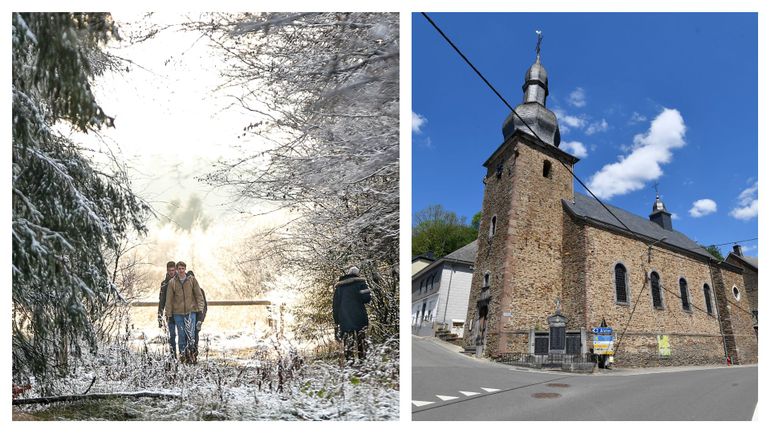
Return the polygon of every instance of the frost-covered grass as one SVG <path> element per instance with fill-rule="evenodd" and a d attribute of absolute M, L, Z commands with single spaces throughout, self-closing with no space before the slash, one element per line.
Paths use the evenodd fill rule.
<path fill-rule="evenodd" d="M 87 356 L 70 368 L 70 374 L 55 384 L 56 394 L 81 394 L 93 383 L 89 393 L 137 391 L 141 390 L 180 394 L 178 399 L 114 399 L 19 407 L 38 419 L 139 420 L 390 420 L 398 418 L 399 403 L 399 364 L 398 341 L 394 340 L 370 348 L 369 356 L 365 360 L 352 365 L 341 362 L 338 351 L 327 351 L 325 356 L 301 357 L 288 341 L 273 338 L 257 345 L 240 350 L 231 348 L 224 350 L 205 346 L 203 341 L 197 365 L 182 364 L 170 358 L 164 341 L 132 340 L 125 338 L 101 349 L 96 356 Z M 34 389 L 24 397 L 35 396 Z"/>

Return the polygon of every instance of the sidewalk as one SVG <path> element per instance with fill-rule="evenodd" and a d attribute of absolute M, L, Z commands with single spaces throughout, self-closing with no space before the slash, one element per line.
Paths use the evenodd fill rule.
<path fill-rule="evenodd" d="M 591 375 L 596 376 L 627 376 L 676 372 L 704 370 L 734 368 L 739 368 L 756 367 L 758 364 L 738 365 L 731 365 L 733 366 L 711 364 L 711 365 L 676 366 L 660 367 L 643 367 L 633 368 L 629 367 L 605 369 L 595 368 Z M 576 373 L 566 372 L 559 370 L 549 370 L 516 366 L 512 366 L 496 362 L 487 358 L 477 358 L 473 356 L 468 357 L 480 361 L 484 361 L 507 367 L 513 370 L 539 373 L 555 374 L 578 375 L 585 376 L 587 373 Z M 417 338 L 425 340 L 429 340 L 446 349 L 460 354 L 464 350 L 456 345 L 444 341 L 435 337 L 411 335 L 413 338 Z"/>

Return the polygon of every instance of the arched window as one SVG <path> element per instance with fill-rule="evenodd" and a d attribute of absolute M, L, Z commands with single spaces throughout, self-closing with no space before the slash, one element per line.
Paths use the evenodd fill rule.
<path fill-rule="evenodd" d="M 551 170 L 552 166 L 550 161 L 546 160 L 545 160 L 543 164 L 543 177 L 550 178 L 551 176 Z"/>
<path fill-rule="evenodd" d="M 493 215 L 491 219 L 489 234 L 490 237 L 496 234 L 496 215 Z"/>
<path fill-rule="evenodd" d="M 489 287 L 490 274 L 488 272 L 484 274 L 483 282 L 483 286 L 484 288 Z"/>
<path fill-rule="evenodd" d="M 682 302 L 682 308 L 687 311 L 690 311 L 691 309 L 689 298 L 688 288 L 686 280 L 684 278 L 680 278 L 679 282 L 680 288 L 680 294 Z"/>
<path fill-rule="evenodd" d="M 708 284 L 704 284 L 703 288 L 707 312 L 709 315 L 713 315 L 713 309 L 711 301 L 711 290 Z"/>
<path fill-rule="evenodd" d="M 627 291 L 626 268 L 621 264 L 617 264 L 614 269 L 615 271 L 615 279 L 616 301 L 618 303 L 628 303 Z"/>
<path fill-rule="evenodd" d="M 660 284 L 660 276 L 655 272 L 650 273 L 650 284 L 651 292 L 653 303 L 654 308 L 663 309 L 663 303 Z"/>
<path fill-rule="evenodd" d="M 740 301 L 741 295 L 739 289 L 735 286 L 734 285 L 732 290 L 734 296 L 737 301 Z"/>

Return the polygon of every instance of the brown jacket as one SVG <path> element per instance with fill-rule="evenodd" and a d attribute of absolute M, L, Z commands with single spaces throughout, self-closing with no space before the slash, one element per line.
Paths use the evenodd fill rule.
<path fill-rule="evenodd" d="M 188 276 L 183 285 L 178 275 L 168 282 L 165 307 L 165 314 L 169 319 L 174 314 L 188 314 L 191 312 L 202 312 L 204 309 L 204 299 L 198 281 L 192 276 Z"/>

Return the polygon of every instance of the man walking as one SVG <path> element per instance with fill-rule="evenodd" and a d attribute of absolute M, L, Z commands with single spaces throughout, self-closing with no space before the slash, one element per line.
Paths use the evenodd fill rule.
<path fill-rule="evenodd" d="M 158 310 L 158 320 L 159 328 L 163 328 L 164 322 L 168 328 L 169 336 L 170 353 L 175 359 L 176 355 L 176 329 L 171 320 L 164 320 L 164 309 L 166 304 L 167 292 L 167 287 L 169 282 L 176 274 L 176 265 L 174 261 L 169 261 L 167 264 L 167 272 L 165 277 L 160 286 Z"/>
<path fill-rule="evenodd" d="M 194 345 L 191 352 L 192 354 L 191 358 L 194 363 L 197 362 L 198 351 L 199 343 L 199 337 L 201 329 L 207 313 L 207 304 L 206 295 L 204 290 L 201 286 L 200 290 L 203 297 L 203 308 L 197 316 L 196 319 L 195 335 L 194 340 Z M 195 276 L 194 272 L 191 270 L 187 272 L 188 277 L 190 276 L 194 277 Z"/>
<path fill-rule="evenodd" d="M 360 361 L 366 356 L 365 338 L 365 331 L 368 324 L 368 319 L 365 304 L 371 302 L 371 295 L 367 285 L 365 279 L 359 276 L 360 270 L 354 266 L 348 270 L 347 274 L 341 277 L 335 288 L 333 299 L 333 316 L 335 324 L 335 339 L 343 341 L 345 359 L 349 361 L 354 359 L 356 353 Z"/>
<path fill-rule="evenodd" d="M 170 321 L 172 317 L 178 338 L 178 344 L 181 362 L 190 362 L 190 352 L 194 343 L 196 323 L 196 315 L 203 310 L 204 306 L 203 296 L 198 283 L 194 276 L 187 276 L 186 271 L 186 264 L 181 261 L 176 264 L 177 275 L 169 281 L 167 289 L 165 315 Z"/>

